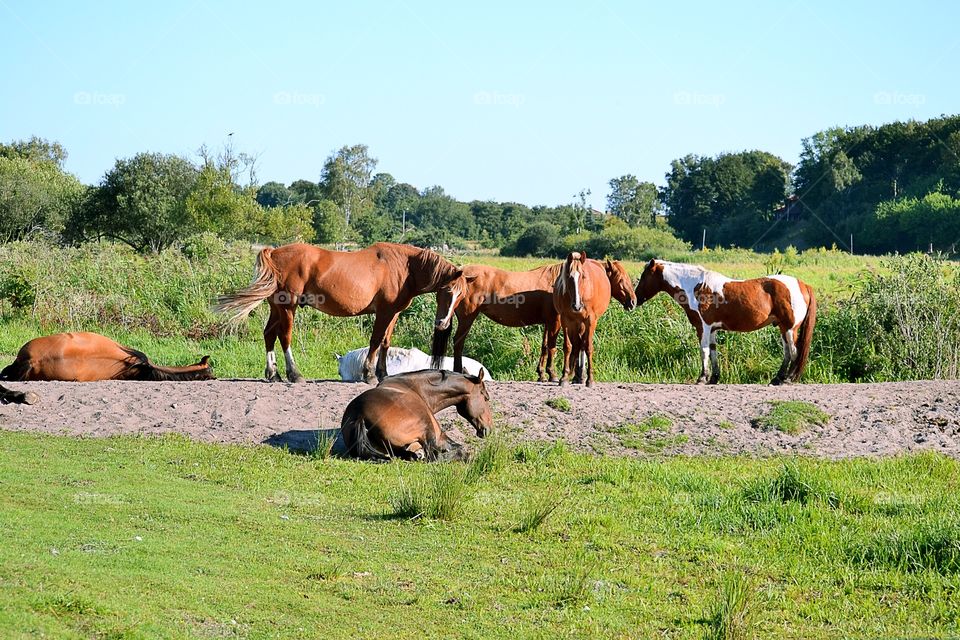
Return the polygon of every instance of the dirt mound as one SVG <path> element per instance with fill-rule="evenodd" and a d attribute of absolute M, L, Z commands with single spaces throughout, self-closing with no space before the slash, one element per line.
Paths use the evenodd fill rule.
<path fill-rule="evenodd" d="M 489 382 L 498 427 L 522 440 L 549 441 L 563 439 L 577 450 L 612 454 L 643 455 L 664 453 L 724 455 L 729 454 L 767 455 L 793 452 L 830 458 L 887 455 L 927 448 L 960 458 L 960 381 L 920 381 L 876 384 L 805 385 L 774 387 L 754 385 L 723 385 L 717 386 L 599 383 L 593 388 L 528 382 Z M 316 441 L 318 430 L 335 430 L 346 403 L 367 388 L 365 384 L 322 381 L 299 385 L 241 380 L 222 380 L 210 382 L 171 383 L 133 382 L 9 384 L 12 389 L 36 391 L 42 399 L 34 406 L 0 405 L 0 429 L 93 436 L 180 433 L 199 440 L 234 443 L 265 443 L 306 450 Z M 784 400 L 778 411 L 790 412 L 810 407 L 789 402 L 810 403 L 830 417 L 825 424 L 804 423 L 792 434 L 759 421 Z M 440 416 L 454 439 L 463 441 L 469 429 L 451 408 Z"/>

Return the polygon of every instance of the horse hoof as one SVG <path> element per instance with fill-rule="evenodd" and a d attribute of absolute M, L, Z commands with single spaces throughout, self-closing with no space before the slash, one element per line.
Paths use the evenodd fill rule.
<path fill-rule="evenodd" d="M 304 383 L 307 381 L 306 380 L 303 376 L 298 373 L 291 377 L 290 376 L 289 382 L 294 383 Z"/>
<path fill-rule="evenodd" d="M 282 382 L 282 379 L 279 374 L 275 373 L 274 374 L 266 376 L 265 379 L 266 382 L 273 383 L 278 382 Z"/>
<path fill-rule="evenodd" d="M 25 392 L 22 396 L 22 403 L 24 404 L 31 405 L 35 404 L 39 401 L 39 397 L 36 393 L 32 392 Z"/>
<path fill-rule="evenodd" d="M 697 380 L 695 384 L 698 385 L 706 385 L 707 383 L 707 379 L 705 378 L 701 378 Z"/>
<path fill-rule="evenodd" d="M 719 378 L 711 378 L 708 382 L 707 384 L 710 385 L 717 385 L 719 382 Z"/>
<path fill-rule="evenodd" d="M 567 382 L 565 379 L 560 379 L 559 382 L 559 386 L 562 387 L 566 386 Z"/>
<path fill-rule="evenodd" d="M 592 379 L 588 379 L 585 384 L 586 387 L 589 388 L 594 386 L 594 382 Z"/>
<path fill-rule="evenodd" d="M 784 385 L 785 381 L 779 378 L 775 378 L 770 382 L 770 386 L 779 386 Z"/>

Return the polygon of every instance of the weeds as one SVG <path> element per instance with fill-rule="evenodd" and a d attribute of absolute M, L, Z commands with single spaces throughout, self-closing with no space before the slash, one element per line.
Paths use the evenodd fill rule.
<path fill-rule="evenodd" d="M 510 449 L 500 435 L 492 435 L 484 439 L 483 443 L 470 460 L 466 473 L 466 480 L 471 483 L 496 472 L 504 466 L 510 456 Z"/>
<path fill-rule="evenodd" d="M 572 408 L 571 402 L 566 397 L 557 397 L 546 400 L 545 404 L 552 409 L 563 412 L 570 412 Z"/>
<path fill-rule="evenodd" d="M 472 496 L 472 485 L 468 480 L 466 471 L 463 465 L 452 463 L 430 465 L 427 477 L 419 477 L 414 480 L 406 481 L 401 476 L 399 489 L 390 499 L 394 517 L 405 519 L 425 518 L 439 520 L 454 520 L 460 515 L 466 503 Z"/>
<path fill-rule="evenodd" d="M 771 409 L 768 414 L 754 419 L 752 423 L 754 427 L 766 431 L 776 430 L 791 435 L 795 435 L 803 432 L 813 426 L 824 426 L 829 422 L 830 416 L 811 403 L 800 401 L 770 401 Z"/>
<path fill-rule="evenodd" d="M 524 507 L 518 524 L 513 530 L 518 533 L 525 533 L 536 530 L 546 522 L 557 510 L 568 496 L 567 495 L 557 496 L 548 493 L 532 500 Z"/>
<path fill-rule="evenodd" d="M 960 522 L 955 517 L 944 521 L 927 521 L 919 522 L 903 528 L 876 534 L 866 541 L 855 545 L 847 553 L 862 565 L 869 567 L 884 566 L 903 571 L 914 572 L 930 570 L 947 575 L 960 573 Z"/>
<path fill-rule="evenodd" d="M 743 571 L 733 570 L 723 573 L 718 598 L 707 617 L 708 627 L 704 635 L 705 640 L 744 640 L 753 637 L 754 587 L 751 578 Z"/>

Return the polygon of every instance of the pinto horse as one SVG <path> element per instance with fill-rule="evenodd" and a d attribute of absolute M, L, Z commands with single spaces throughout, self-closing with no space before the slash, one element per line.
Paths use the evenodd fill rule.
<path fill-rule="evenodd" d="M 697 331 L 702 355 L 702 370 L 697 384 L 716 384 L 719 380 L 719 366 L 715 336 L 719 330 L 743 332 L 753 331 L 772 324 L 779 329 L 784 351 L 782 365 L 771 383 L 775 385 L 796 381 L 801 376 L 808 361 L 812 336 L 816 319 L 817 303 L 813 288 L 792 276 L 776 275 L 746 280 L 734 280 L 699 266 L 652 259 L 646 266 L 635 290 L 640 305 L 662 291 L 668 293 L 678 302 Z M 713 369 L 708 380 L 708 368 Z"/>
<path fill-rule="evenodd" d="M 519 327 L 543 324 L 544 330 L 537 372 L 539 381 L 558 381 L 553 366 L 560 327 L 560 318 L 553 301 L 553 290 L 562 262 L 522 272 L 514 272 L 483 265 L 470 265 L 463 267 L 463 277 L 452 280 L 437 291 L 437 312 L 432 352 L 434 369 L 443 365 L 440 359 L 444 356 L 452 327 L 452 317 L 456 314 L 457 328 L 454 337 L 454 371 L 463 372 L 463 354 L 467 335 L 478 316 L 483 315 L 504 326 Z M 604 269 L 609 280 L 613 296 L 629 311 L 636 306 L 636 297 L 630 275 L 619 261 L 606 260 L 605 262 L 591 261 Z"/>
<path fill-rule="evenodd" d="M 611 299 L 610 281 L 600 263 L 588 259 L 585 252 L 571 252 L 563 264 L 554 286 L 553 299 L 564 333 L 564 368 L 559 384 L 564 385 L 571 372 L 571 363 L 576 370 L 574 382 L 582 382 L 585 368 L 586 386 L 591 387 L 594 381 L 593 354 L 593 339 L 599 317 L 605 312 Z M 585 361 L 581 366 L 581 353 Z"/>
<path fill-rule="evenodd" d="M 144 353 L 121 345 L 100 334 L 82 332 L 55 334 L 30 340 L 21 348 L 15 360 L 0 372 L 0 380 L 23 381 L 61 381 L 84 382 L 108 380 L 172 381 L 215 380 L 207 355 L 197 364 L 184 367 L 164 367 L 153 364 Z"/>
<path fill-rule="evenodd" d="M 256 261 L 254 279 L 248 287 L 232 294 L 221 296 L 215 310 L 229 315 L 233 321 L 240 321 L 265 299 L 269 302 L 270 314 L 263 333 L 266 351 L 265 377 L 269 381 L 280 381 L 273 348 L 278 338 L 285 357 L 287 378 L 292 382 L 305 381 L 295 365 L 291 345 L 294 317 L 298 307 L 310 306 L 333 316 L 345 317 L 374 314 L 375 318 L 367 357 L 363 366 L 363 379 L 372 383 L 375 374 L 378 381 L 386 377 L 386 355 L 399 314 L 408 307 L 415 296 L 434 291 L 462 274 L 458 268 L 432 251 L 402 244 L 377 243 L 356 252 L 331 251 L 307 244 L 293 244 L 261 250 Z"/>
<path fill-rule="evenodd" d="M 455 406 L 458 413 L 474 427 L 478 436 L 485 436 L 492 425 L 489 397 L 481 376 L 477 377 L 431 369 L 388 377 L 376 387 L 360 394 L 347 405 L 341 421 L 341 433 L 348 456 L 369 460 L 386 461 L 395 457 L 407 460 L 449 460 L 463 458 L 461 448 L 444 435 L 434 414 L 447 407 Z"/>

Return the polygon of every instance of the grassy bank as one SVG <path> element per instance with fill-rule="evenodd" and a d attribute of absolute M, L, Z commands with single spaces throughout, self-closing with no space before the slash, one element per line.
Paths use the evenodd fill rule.
<path fill-rule="evenodd" d="M 88 245 L 78 248 L 58 248 L 35 243 L 12 243 L 0 247 L 0 355 L 9 360 L 24 342 L 38 335 L 69 330 L 94 330 L 142 350 L 164 365 L 192 362 L 209 353 L 220 377 L 257 377 L 264 366 L 261 332 L 267 309 L 263 304 L 240 330 L 229 329 L 208 309 L 217 294 L 247 285 L 255 255 L 249 246 L 226 245 L 211 237 L 180 251 L 170 250 L 156 256 L 140 256 L 118 245 Z M 737 277 L 753 277 L 782 269 L 815 285 L 822 304 L 806 381 L 824 382 L 956 377 L 960 363 L 960 293 L 954 267 L 923 257 L 882 260 L 826 251 L 761 255 L 739 250 L 712 251 L 671 257 L 697 261 Z M 599 323 L 596 365 L 599 380 L 687 382 L 698 377 L 699 359 L 695 333 L 678 306 L 662 296 L 628 314 L 615 303 Z M 336 377 L 334 354 L 367 345 L 372 317 L 337 319 L 306 308 L 299 313 L 295 329 L 295 349 L 303 374 L 314 379 Z M 539 353 L 540 329 L 510 330 L 481 318 L 468 337 L 467 354 L 480 360 L 500 379 L 531 379 Z M 721 364 L 725 382 L 767 383 L 779 365 L 781 350 L 777 332 L 771 328 L 751 334 L 721 334 Z M 435 309 L 435 296 L 421 296 L 401 318 L 393 343 L 428 350 Z M 512 269 L 533 268 L 545 260 L 464 255 L 458 262 L 482 262 Z M 626 263 L 635 279 L 644 265 Z"/>
<path fill-rule="evenodd" d="M 960 586 L 960 528 L 956 461 L 932 455 L 837 462 L 784 459 L 668 459 L 643 461 L 571 455 L 561 446 L 489 447 L 473 465 L 373 465 L 294 455 L 272 448 L 198 444 L 179 438 L 76 439 L 0 432 L 0 523 L 6 543 L 0 546 L 0 634 L 4 637 L 355 637 L 712 637 L 725 624 L 733 624 L 748 637 L 950 637 L 960 632 L 955 598 Z"/>

